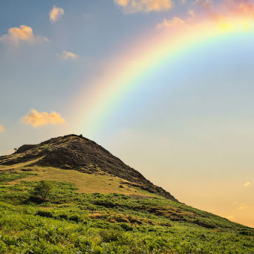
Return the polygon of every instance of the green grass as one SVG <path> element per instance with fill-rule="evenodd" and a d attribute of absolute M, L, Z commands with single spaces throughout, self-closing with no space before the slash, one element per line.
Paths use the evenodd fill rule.
<path fill-rule="evenodd" d="M 26 173 L 13 173 L 15 174 L 11 173 L 13 174 L 7 173 L 3 173 L 1 174 L 0 175 L 0 185 L 2 185 L 15 180 L 24 178 L 32 174 Z"/>
<path fill-rule="evenodd" d="M 135 253 L 139 254 L 170 253 L 249 253 L 254 253 L 254 229 L 231 222 L 225 219 L 197 209 L 159 197 L 137 196 L 118 193 L 82 193 L 74 182 L 51 181 L 53 188 L 46 202 L 41 203 L 31 198 L 33 188 L 39 183 L 35 181 L 29 181 L 34 177 L 40 176 L 40 171 L 36 176 L 26 172 L 10 173 L 0 173 L 0 180 L 4 183 L 0 185 L 0 253 L 114 253 Z"/>
<path fill-rule="evenodd" d="M 52 167 L 29 166 L 25 167 L 22 163 L 22 165 L 18 167 L 16 165 L 15 169 L 7 167 L 5 169 L 6 173 L 9 170 L 15 170 L 16 173 L 22 173 L 22 170 L 29 168 L 32 171 L 24 177 L 27 181 L 38 181 L 42 180 L 57 181 L 67 181 L 76 185 L 79 193 L 93 193 L 97 192 L 106 194 L 115 193 L 130 195 L 153 196 L 158 196 L 148 192 L 141 189 L 124 184 L 124 182 L 129 182 L 116 177 L 105 174 L 90 174 L 84 173 L 74 170 L 65 170 Z M 12 185 L 18 184 L 22 181 L 18 177 L 16 180 L 11 182 Z"/>

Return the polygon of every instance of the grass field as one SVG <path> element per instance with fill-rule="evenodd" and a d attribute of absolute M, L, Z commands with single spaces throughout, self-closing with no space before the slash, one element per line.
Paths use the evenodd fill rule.
<path fill-rule="evenodd" d="M 254 229 L 249 228 L 229 221 L 228 220 L 158 196 L 149 196 L 150 194 L 136 188 L 120 187 L 121 179 L 105 175 L 91 175 L 69 170 L 63 170 L 54 168 L 28 167 L 23 171 L 18 166 L 14 172 L 0 173 L 0 253 L 146 253 L 254 253 Z M 53 188 L 45 203 L 32 198 L 33 189 L 41 179 L 47 180 L 52 184 Z"/>
<path fill-rule="evenodd" d="M 12 173 L 33 172 L 33 174 L 26 176 L 26 181 L 38 181 L 43 180 L 69 182 L 75 184 L 79 190 L 76 192 L 85 193 L 94 193 L 96 192 L 108 194 L 111 193 L 116 193 L 130 195 L 155 196 L 154 194 L 146 192 L 146 191 L 133 187 L 128 184 L 128 181 L 115 177 L 105 174 L 90 174 L 84 173 L 74 170 L 66 170 L 50 167 L 28 166 L 35 162 L 34 160 L 32 163 L 28 164 L 25 163 L 13 166 L 5 166 L 0 168 L 0 172 L 3 171 L 7 172 L 11 170 Z M 19 184 L 22 181 L 19 179 L 10 182 L 11 185 Z"/>

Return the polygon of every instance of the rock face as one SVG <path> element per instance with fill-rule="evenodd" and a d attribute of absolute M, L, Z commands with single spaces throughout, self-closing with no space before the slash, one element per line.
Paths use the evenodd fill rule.
<path fill-rule="evenodd" d="M 21 153 L 26 152 L 26 151 L 36 147 L 36 145 L 24 145 L 19 148 L 18 149 L 16 152 L 17 153 Z"/>
<path fill-rule="evenodd" d="M 0 165 L 9 165 L 21 162 L 38 159 L 35 164 L 42 166 L 47 166 L 56 167 L 64 169 L 71 169 L 80 171 L 86 173 L 91 173 L 107 174 L 127 180 L 131 185 L 139 187 L 152 193 L 156 193 L 169 199 L 177 201 L 172 195 L 160 187 L 156 186 L 149 181 L 140 173 L 124 163 L 101 146 L 90 140 L 81 136 L 73 135 L 68 135 L 66 136 L 54 138 L 36 145 L 22 145 L 14 155 L 0 157 Z"/>

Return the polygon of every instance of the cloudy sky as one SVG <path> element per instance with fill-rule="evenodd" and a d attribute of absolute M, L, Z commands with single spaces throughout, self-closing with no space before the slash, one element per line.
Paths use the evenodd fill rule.
<path fill-rule="evenodd" d="M 222 216 L 234 221 L 254 227 L 254 156 L 254 71 L 254 1 L 248 0 L 95 0 L 58 1 L 52 0 L 37 1 L 31 0 L 2 0 L 0 12 L 0 155 L 9 154 L 16 148 L 26 143 L 38 143 L 52 137 L 73 133 L 82 134 L 100 144 L 140 172 L 154 183 L 163 187 L 184 203 Z"/>

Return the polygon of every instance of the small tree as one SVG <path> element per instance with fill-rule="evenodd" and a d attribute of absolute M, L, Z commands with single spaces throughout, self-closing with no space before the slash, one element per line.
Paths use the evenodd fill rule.
<path fill-rule="evenodd" d="M 42 201 L 46 201 L 52 189 L 52 186 L 50 182 L 43 180 L 42 180 L 37 184 L 39 185 L 36 185 L 33 192 L 33 196 L 36 197 L 40 198 Z"/>

